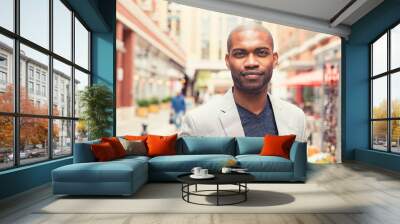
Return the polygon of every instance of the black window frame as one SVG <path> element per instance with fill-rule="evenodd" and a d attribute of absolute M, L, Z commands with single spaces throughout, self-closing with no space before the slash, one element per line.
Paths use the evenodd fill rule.
<path fill-rule="evenodd" d="M 369 106 L 369 143 L 369 149 L 375 151 L 384 152 L 398 155 L 400 152 L 393 152 L 392 150 L 391 121 L 400 121 L 400 117 L 392 117 L 391 104 L 392 104 L 391 97 L 391 82 L 392 76 L 399 72 L 400 72 L 400 67 L 395 68 L 391 70 L 391 30 L 396 27 L 400 25 L 400 21 L 393 24 L 382 33 L 379 35 L 368 44 L 369 50 Z M 386 118 L 373 118 L 373 81 L 377 79 L 382 77 L 386 77 L 387 95 L 387 114 Z M 386 51 L 387 59 L 386 71 L 375 75 L 373 73 L 373 44 L 378 40 L 386 34 L 387 36 L 387 53 Z M 387 121 L 386 127 L 387 125 L 386 151 L 377 149 L 374 148 L 373 123 L 375 121 Z"/>
<path fill-rule="evenodd" d="M 14 30 L 12 31 L 0 26 L 0 34 L 13 40 L 13 50 L 12 54 L 13 60 L 13 64 L 11 69 L 14 81 L 14 89 L 13 112 L 6 112 L 0 111 L 0 116 L 9 117 L 13 119 L 13 166 L 0 168 L 0 172 L 17 168 L 73 156 L 75 139 L 75 130 L 76 122 L 80 118 L 75 116 L 75 90 L 74 86 L 75 78 L 75 69 L 87 74 L 89 78 L 88 86 L 92 86 L 92 69 L 91 54 L 92 44 L 91 42 L 92 32 L 80 16 L 72 8 L 65 0 L 58 0 L 71 11 L 71 59 L 64 58 L 53 51 L 53 0 L 48 0 L 49 8 L 49 44 L 48 49 L 27 39 L 20 35 L 20 0 L 14 0 L 13 3 L 14 16 L 13 14 Z M 48 83 L 47 87 L 48 95 L 48 110 L 47 115 L 20 113 L 20 43 L 48 56 Z M 36 162 L 21 164 L 20 159 L 20 118 L 43 118 L 47 119 L 48 125 L 48 134 L 47 138 L 48 144 L 48 157 Z M 70 116 L 59 116 L 53 115 L 53 58 L 71 67 L 71 84 L 72 91 L 71 101 L 72 109 Z M 57 120 L 71 121 L 71 154 L 54 157 L 53 153 L 54 149 L 52 142 L 53 122 Z M 81 23 L 88 32 L 88 70 L 75 63 L 75 18 Z M 34 69 L 34 81 L 36 71 Z M 27 79 L 30 74 L 26 73 Z"/>

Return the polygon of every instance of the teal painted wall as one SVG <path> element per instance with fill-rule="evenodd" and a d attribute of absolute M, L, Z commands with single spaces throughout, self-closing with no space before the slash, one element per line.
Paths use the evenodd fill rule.
<path fill-rule="evenodd" d="M 372 11 L 361 19 L 351 27 L 351 34 L 348 40 L 343 39 L 342 54 L 342 103 L 343 107 L 342 112 L 342 154 L 343 160 L 356 160 L 394 170 L 398 169 L 400 162 L 398 155 L 388 159 L 387 155 L 383 156 L 378 152 L 369 150 L 370 133 L 369 114 L 369 107 L 370 103 L 369 92 L 369 44 L 381 34 L 394 24 L 400 22 L 400 0 L 386 0 Z M 360 152 L 359 150 L 365 150 Z"/>
<path fill-rule="evenodd" d="M 91 43 L 92 43 L 91 59 L 92 83 L 105 83 L 114 93 L 115 89 L 114 79 L 115 75 L 114 67 L 115 63 L 115 42 L 116 0 L 89 0 L 85 1 L 79 0 L 66 0 L 79 15 L 90 29 L 92 33 Z M 51 171 L 56 168 L 62 166 L 72 163 L 72 157 L 62 159 L 49 161 L 42 163 L 26 166 L 0 172 L 0 199 L 16 194 L 47 183 L 51 180 Z M 114 125 L 108 130 L 115 135 L 115 107 L 114 110 L 114 116 L 112 117 Z"/>
<path fill-rule="evenodd" d="M 56 168 L 62 166 L 67 165 L 72 163 L 72 157 L 61 159 L 59 160 L 47 161 L 43 163 L 26 166 L 10 170 L 0 172 L 0 180 L 1 186 L 0 195 L 0 199 L 22 192 L 41 185 L 48 183 L 51 179 L 51 171 Z"/>
<path fill-rule="evenodd" d="M 109 128 L 109 133 L 115 136 L 115 126 L 116 122 L 115 113 L 116 113 L 115 108 L 116 103 L 115 102 L 116 99 L 115 94 L 116 90 L 115 87 L 114 62 L 115 55 L 114 50 L 115 46 L 115 35 L 107 33 L 96 33 L 92 35 L 92 82 L 106 84 L 113 93 L 114 104 L 113 115 L 112 119 L 113 121 L 113 126 Z"/>

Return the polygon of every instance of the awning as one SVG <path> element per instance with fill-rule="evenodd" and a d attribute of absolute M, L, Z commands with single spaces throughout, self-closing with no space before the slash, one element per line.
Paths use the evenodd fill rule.
<path fill-rule="evenodd" d="M 324 80 L 326 85 L 335 84 L 339 79 L 339 72 L 336 70 L 329 70 L 329 71 L 325 73 L 325 80 L 323 78 L 323 71 L 321 70 L 315 70 L 313 71 L 300 73 L 295 76 L 288 78 L 286 82 L 283 82 L 282 86 L 283 85 L 288 87 L 301 86 L 321 86 Z"/>

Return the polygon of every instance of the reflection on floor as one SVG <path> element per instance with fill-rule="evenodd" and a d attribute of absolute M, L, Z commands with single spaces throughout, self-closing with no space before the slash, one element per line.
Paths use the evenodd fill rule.
<path fill-rule="evenodd" d="M 346 164 L 316 165 L 310 165 L 309 177 L 307 183 L 313 183 L 321 186 L 340 197 L 344 200 L 349 202 L 353 201 L 362 202 L 367 206 L 362 209 L 361 213 L 350 214 L 346 213 L 324 214 L 307 213 L 297 214 L 150 214 L 41 214 L 33 213 L 44 204 L 54 201 L 54 197 L 51 193 L 51 189 L 49 185 L 43 186 L 29 192 L 4 200 L 0 202 L 0 223 L 28 223 L 33 224 L 42 223 L 44 224 L 55 223 L 139 223 L 143 224 L 150 223 L 195 223 L 204 224 L 211 223 L 215 224 L 220 223 L 227 223 L 231 224 L 242 223 L 323 223 L 380 223 L 391 224 L 400 223 L 400 173 L 394 173 L 357 163 L 348 163 Z"/>

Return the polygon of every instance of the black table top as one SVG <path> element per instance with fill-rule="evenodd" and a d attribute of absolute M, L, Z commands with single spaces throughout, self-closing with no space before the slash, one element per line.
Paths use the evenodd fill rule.
<path fill-rule="evenodd" d="M 248 173 L 225 173 L 227 174 L 219 173 L 211 173 L 216 177 L 209 179 L 194 179 L 189 176 L 193 173 L 188 173 L 186 174 L 178 175 L 177 180 L 183 183 L 190 184 L 227 184 L 246 183 L 251 182 L 255 180 L 254 176 Z"/>

